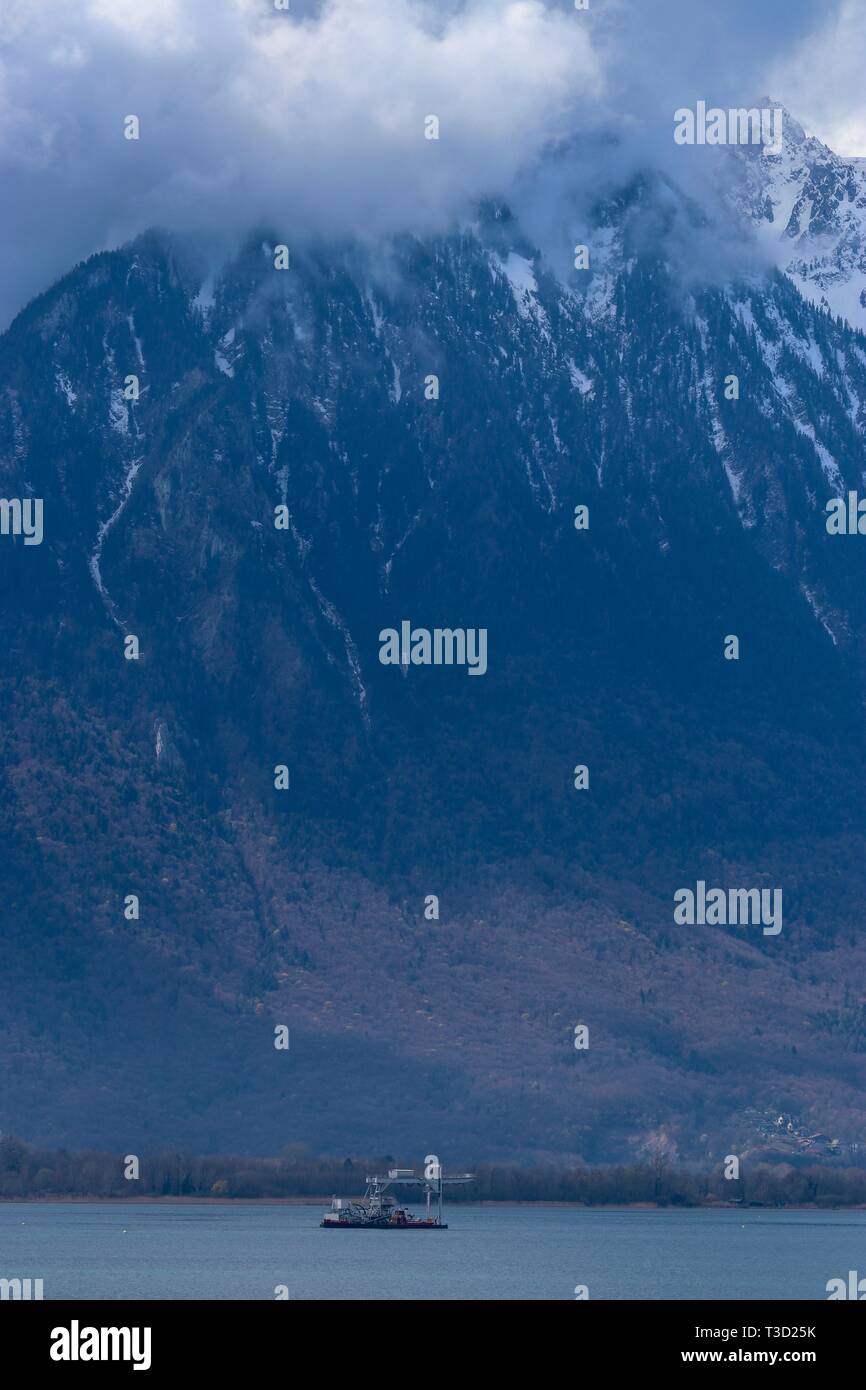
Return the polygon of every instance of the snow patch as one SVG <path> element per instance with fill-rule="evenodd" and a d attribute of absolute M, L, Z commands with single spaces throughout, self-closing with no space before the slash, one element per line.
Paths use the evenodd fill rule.
<path fill-rule="evenodd" d="M 127 317 L 127 321 L 132 338 L 134 343 L 139 366 L 144 370 L 146 366 L 143 354 L 141 339 L 136 334 L 133 314 L 131 312 Z"/>
<path fill-rule="evenodd" d="M 233 363 L 226 354 L 226 350 L 230 349 L 234 343 L 237 329 L 233 326 L 222 336 L 214 350 L 214 362 L 219 371 L 230 379 L 234 378 L 234 368 Z"/>
<path fill-rule="evenodd" d="M 579 369 L 571 358 L 566 359 L 571 380 L 573 387 L 583 395 L 587 395 L 594 390 L 594 382 Z"/>
<path fill-rule="evenodd" d="M 510 286 L 518 312 L 523 319 L 535 322 L 548 337 L 550 332 L 546 313 L 538 299 L 538 286 L 533 265 L 528 259 L 511 251 L 505 260 L 498 258 L 498 264 Z"/>
<path fill-rule="evenodd" d="M 107 610 L 115 623 L 120 626 L 114 604 L 107 592 L 101 576 L 101 557 L 106 537 L 120 516 L 131 494 L 136 477 L 144 460 L 142 456 L 131 461 L 127 468 L 120 491 L 120 499 L 111 515 L 99 525 L 96 543 L 89 561 L 89 568 L 96 587 L 105 604 Z"/>
<path fill-rule="evenodd" d="M 70 410 L 74 410 L 74 406 L 78 396 L 72 388 L 69 377 L 63 371 L 57 370 L 55 378 L 55 382 L 65 397 Z"/>
<path fill-rule="evenodd" d="M 112 430 L 122 435 L 127 435 L 129 431 L 129 415 L 128 406 L 122 388 L 116 388 L 111 391 L 109 410 L 109 425 Z"/>

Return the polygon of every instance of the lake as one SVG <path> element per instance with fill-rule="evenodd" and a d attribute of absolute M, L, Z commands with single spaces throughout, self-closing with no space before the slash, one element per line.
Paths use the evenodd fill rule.
<path fill-rule="evenodd" d="M 826 1299 L 826 1282 L 858 1269 L 866 1277 L 866 1211 L 609 1210 L 455 1205 L 447 1210 L 447 1232 L 324 1231 L 318 1227 L 325 1206 L 0 1203 L 0 1278 L 42 1278 L 45 1299 L 273 1299 L 276 1285 L 286 1285 L 292 1300 L 468 1299 L 473 1300 L 571 1300 L 577 1285 L 586 1285 L 591 1299 Z"/>

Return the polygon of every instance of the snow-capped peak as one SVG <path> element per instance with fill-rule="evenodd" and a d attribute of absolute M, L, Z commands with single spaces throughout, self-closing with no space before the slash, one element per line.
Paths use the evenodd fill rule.
<path fill-rule="evenodd" d="M 783 108 L 782 147 L 778 154 L 742 146 L 731 151 L 737 163 L 733 202 L 754 223 L 760 239 L 780 269 L 788 275 L 807 299 L 848 320 L 853 325 L 866 331 L 866 159 L 838 156 L 818 138 L 807 135 L 800 123 Z"/>

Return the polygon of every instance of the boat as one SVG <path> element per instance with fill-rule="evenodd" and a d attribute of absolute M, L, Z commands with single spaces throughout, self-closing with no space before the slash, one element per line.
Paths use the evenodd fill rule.
<path fill-rule="evenodd" d="M 384 1176 L 367 1177 L 364 1198 L 349 1199 L 333 1197 L 330 1210 L 320 1223 L 323 1229 L 406 1230 L 448 1230 L 447 1224 L 443 1220 L 443 1189 L 445 1185 L 466 1183 L 473 1180 L 473 1174 L 458 1174 L 446 1178 L 438 1159 L 433 1155 L 426 1157 L 424 1175 L 416 1175 L 413 1169 L 392 1169 Z M 422 1218 L 412 1214 L 405 1205 L 400 1205 L 387 1189 L 395 1186 L 421 1187 L 426 1197 L 426 1215 Z M 432 1215 L 432 1203 L 434 1196 L 437 1200 L 437 1213 Z"/>

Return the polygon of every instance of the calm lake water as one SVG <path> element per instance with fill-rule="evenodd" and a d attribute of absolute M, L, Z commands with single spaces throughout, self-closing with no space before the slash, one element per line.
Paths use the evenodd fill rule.
<path fill-rule="evenodd" d="M 477 1299 L 571 1300 L 577 1284 L 587 1285 L 591 1299 L 826 1299 L 826 1281 L 858 1269 L 866 1277 L 866 1212 L 613 1211 L 455 1206 L 448 1212 L 448 1232 L 325 1231 L 317 1227 L 325 1207 L 54 1204 L 1 1203 L 0 1208 L 0 1277 L 42 1277 L 45 1299 L 273 1299 L 275 1286 L 287 1285 L 291 1300 Z"/>

